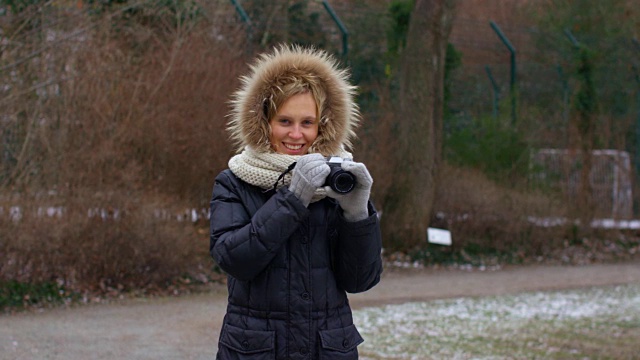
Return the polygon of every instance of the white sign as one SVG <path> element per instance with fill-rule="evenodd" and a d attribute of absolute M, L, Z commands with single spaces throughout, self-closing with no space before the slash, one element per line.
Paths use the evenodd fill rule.
<path fill-rule="evenodd" d="M 442 229 L 432 228 L 428 228 L 427 233 L 428 238 L 428 242 L 431 243 L 449 246 L 452 244 L 451 235 L 450 231 Z"/>

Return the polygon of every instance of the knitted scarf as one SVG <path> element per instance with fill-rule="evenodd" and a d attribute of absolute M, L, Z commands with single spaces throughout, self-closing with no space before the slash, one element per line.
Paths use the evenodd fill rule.
<path fill-rule="evenodd" d="M 292 171 L 285 174 L 283 178 L 279 180 L 280 175 L 287 170 L 290 165 L 298 160 L 302 156 L 273 153 L 257 152 L 248 146 L 241 153 L 232 157 L 229 161 L 228 166 L 235 176 L 248 183 L 266 190 L 272 190 L 277 181 L 276 189 L 285 186 L 289 186 L 291 182 Z M 318 188 L 315 193 L 311 201 L 314 202 L 326 197 L 326 191 L 322 188 Z M 346 158 L 352 158 L 350 153 L 343 151 L 339 156 Z"/>

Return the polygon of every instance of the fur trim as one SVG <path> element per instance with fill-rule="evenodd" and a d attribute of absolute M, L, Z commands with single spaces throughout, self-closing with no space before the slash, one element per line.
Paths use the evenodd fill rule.
<path fill-rule="evenodd" d="M 337 154 L 352 147 L 352 140 L 356 137 L 355 130 L 360 121 L 360 115 L 358 107 L 354 100 L 356 87 L 349 84 L 347 71 L 339 68 L 336 60 L 325 51 L 312 48 L 305 48 L 295 45 L 286 45 L 282 44 L 269 53 L 261 54 L 250 68 L 250 73 L 240 78 L 242 85 L 232 96 L 230 118 L 227 129 L 239 152 L 247 146 L 262 152 L 272 152 L 269 138 L 270 132 L 268 120 L 264 112 L 264 104 L 280 84 L 287 82 L 286 78 L 297 77 L 302 78 L 306 82 L 316 82 L 326 91 L 326 98 L 320 117 L 318 137 L 311 147 L 309 152 L 316 152 L 327 156 Z"/>

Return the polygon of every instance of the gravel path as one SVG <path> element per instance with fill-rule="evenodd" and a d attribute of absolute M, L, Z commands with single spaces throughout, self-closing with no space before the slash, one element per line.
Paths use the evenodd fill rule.
<path fill-rule="evenodd" d="M 98 304 L 0 316 L 0 359 L 214 359 L 216 350 L 216 342 L 226 303 L 226 287 L 214 286 L 208 293 L 172 298 L 136 299 L 107 304 Z M 495 271 L 435 270 L 386 270 L 380 284 L 369 292 L 349 296 L 354 308 L 404 302 L 467 296 L 487 296 L 543 290 L 551 290 L 630 283 L 640 283 L 640 261 L 618 264 L 605 264 L 582 266 L 540 266 L 510 267 Z"/>

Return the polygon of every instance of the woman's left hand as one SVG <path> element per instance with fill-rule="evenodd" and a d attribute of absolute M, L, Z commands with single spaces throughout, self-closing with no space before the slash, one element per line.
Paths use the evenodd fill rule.
<path fill-rule="evenodd" d="M 351 222 L 363 220 L 369 216 L 368 207 L 368 202 L 373 180 L 366 167 L 363 163 L 348 161 L 341 162 L 342 169 L 351 173 L 356 177 L 356 184 L 354 188 L 351 192 L 345 194 L 337 193 L 328 186 L 324 187 L 328 196 L 337 200 L 343 210 L 345 219 Z"/>

